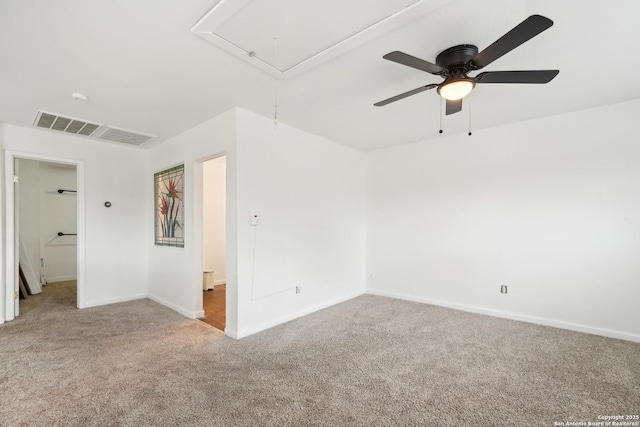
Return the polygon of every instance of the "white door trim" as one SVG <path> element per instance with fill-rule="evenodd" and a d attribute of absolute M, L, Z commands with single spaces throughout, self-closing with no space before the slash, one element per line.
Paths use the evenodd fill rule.
<path fill-rule="evenodd" d="M 4 319 L 0 318 L 0 323 L 15 319 L 14 289 L 18 273 L 15 267 L 16 253 L 16 243 L 14 215 L 15 207 L 14 165 L 17 158 L 73 165 L 76 165 L 77 194 L 77 308 L 85 308 L 85 250 L 86 244 L 85 237 L 85 193 L 84 184 L 85 180 L 84 161 L 10 150 L 5 150 L 4 154 L 5 186 L 5 229 L 6 233 L 5 250 L 5 265 L 4 292 L 0 292 L 0 306 L 4 307 Z"/>

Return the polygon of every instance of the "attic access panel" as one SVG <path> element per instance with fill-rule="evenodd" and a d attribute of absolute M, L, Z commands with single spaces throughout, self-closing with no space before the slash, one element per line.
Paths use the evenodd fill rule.
<path fill-rule="evenodd" d="M 322 62 L 396 28 L 443 5 L 450 0 L 389 0 L 374 2 L 367 0 L 220 0 L 191 30 L 198 35 L 213 44 L 237 56 L 277 78 L 290 77 L 318 65 Z"/>

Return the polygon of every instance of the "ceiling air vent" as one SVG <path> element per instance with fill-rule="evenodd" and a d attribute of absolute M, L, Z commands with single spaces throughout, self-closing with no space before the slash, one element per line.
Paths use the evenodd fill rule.
<path fill-rule="evenodd" d="M 127 130 L 67 117 L 41 111 L 38 111 L 34 121 L 33 126 L 46 129 L 78 135 L 86 136 L 91 138 L 128 144 L 133 145 L 140 145 L 156 137 L 155 136 L 138 133 Z"/>
<path fill-rule="evenodd" d="M 135 145 L 139 145 L 155 137 L 154 136 L 137 133 L 122 129 L 111 127 L 107 127 L 98 137 L 99 139 Z"/>
<path fill-rule="evenodd" d="M 36 118 L 34 122 L 34 126 L 47 129 L 74 134 L 87 136 L 91 136 L 101 125 L 80 120 L 61 116 L 40 111 L 38 111 Z"/>

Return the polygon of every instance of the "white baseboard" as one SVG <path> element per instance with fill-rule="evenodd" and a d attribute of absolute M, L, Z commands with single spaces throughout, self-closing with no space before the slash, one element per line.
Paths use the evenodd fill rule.
<path fill-rule="evenodd" d="M 214 286 L 224 285 L 226 284 L 226 280 L 225 279 L 221 279 L 219 280 L 214 280 Z"/>
<path fill-rule="evenodd" d="M 107 299 L 103 300 L 91 301 L 86 301 L 83 308 L 87 308 L 100 306 L 117 303 L 125 302 L 130 301 L 147 298 L 146 294 L 138 295 L 120 298 Z"/>
<path fill-rule="evenodd" d="M 640 335 L 623 332 L 567 322 L 546 318 L 515 313 L 462 304 L 424 298 L 414 296 L 391 292 L 372 290 L 367 290 L 366 294 L 381 296 L 450 308 L 463 311 L 486 315 L 547 326 L 579 332 L 602 336 L 640 343 Z"/>
<path fill-rule="evenodd" d="M 227 327 L 225 327 L 224 332 L 225 335 L 229 337 L 237 340 L 239 339 L 238 334 L 238 332 Z"/>
<path fill-rule="evenodd" d="M 51 283 L 60 282 L 64 281 L 77 280 L 77 276 L 76 275 L 73 275 L 69 276 L 62 276 L 50 277 L 46 277 L 46 280 L 47 284 Z"/>
<path fill-rule="evenodd" d="M 225 329 L 225 335 L 235 339 L 240 339 L 254 334 L 298 318 L 329 307 L 346 301 L 365 294 L 365 291 L 358 291 L 335 299 L 324 302 L 278 318 L 256 325 L 252 327 L 236 331 Z"/>
<path fill-rule="evenodd" d="M 204 317 L 204 310 L 200 310 L 191 312 L 175 305 L 161 298 L 154 296 L 145 294 L 135 296 L 94 301 L 87 302 L 84 308 L 94 307 L 111 304 L 124 302 L 147 298 L 154 301 L 175 311 L 188 318 L 193 319 Z"/>
<path fill-rule="evenodd" d="M 192 319 L 196 319 L 204 316 L 204 310 L 194 311 L 190 311 L 176 305 L 156 296 L 151 295 L 147 295 L 146 297 L 177 312 L 186 317 Z"/>

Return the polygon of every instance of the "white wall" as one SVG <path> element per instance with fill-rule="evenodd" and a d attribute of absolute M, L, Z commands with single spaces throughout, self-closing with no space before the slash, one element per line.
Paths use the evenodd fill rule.
<path fill-rule="evenodd" d="M 202 160 L 227 153 L 227 334 L 239 338 L 365 292 L 365 244 L 367 291 L 640 341 L 639 299 L 640 213 L 640 153 L 635 122 L 640 110 L 640 100 L 475 132 L 472 138 L 461 134 L 365 154 L 281 124 L 275 129 L 271 120 L 240 109 L 231 110 L 148 151 L 4 124 L 0 138 L 4 149 L 83 160 L 86 173 L 86 303 L 95 305 L 147 295 L 193 318 L 202 312 Z M 153 246 L 153 208 L 153 171 L 185 162 L 185 249 Z M 261 225 L 249 226 L 249 211 L 260 211 Z M 500 295 L 499 286 L 509 285 L 509 294 Z M 114 205 L 107 209 L 103 205 L 108 199 Z"/>
<path fill-rule="evenodd" d="M 76 171 L 74 167 L 53 164 L 40 161 L 39 174 L 39 214 L 40 228 L 41 255 L 45 262 L 46 272 L 46 278 L 48 283 L 67 280 L 75 280 L 77 271 L 77 236 L 57 236 L 57 232 L 70 233 L 77 233 L 77 194 L 68 192 L 58 193 L 57 189 L 77 190 Z"/>
<path fill-rule="evenodd" d="M 241 337 L 364 293 L 365 191 L 365 154 L 279 123 L 275 130 L 271 120 L 238 108 L 237 136 L 238 274 L 239 328 L 236 335 Z M 249 226 L 249 215 L 252 210 L 260 212 L 261 224 L 256 227 Z M 295 286 L 301 286 L 301 294 L 295 294 Z"/>
<path fill-rule="evenodd" d="M 367 289 L 371 292 L 640 341 L 640 262 L 640 149 L 637 120 L 640 113 L 640 100 L 475 132 L 472 137 L 457 135 L 370 153 L 368 157 Z M 499 287 L 508 284 L 508 295 L 500 294 Z"/>
<path fill-rule="evenodd" d="M 185 241 L 184 248 L 154 246 L 153 235 L 149 235 L 146 246 L 149 254 L 149 294 L 151 298 L 191 318 L 204 316 L 202 308 L 202 274 L 203 256 L 202 252 L 203 174 L 203 160 L 226 153 L 227 178 L 226 183 L 227 205 L 226 226 L 227 246 L 226 250 L 227 310 L 226 314 L 227 328 L 237 329 L 236 297 L 237 293 L 236 270 L 236 228 L 235 133 L 235 110 L 230 110 L 204 123 L 149 150 L 150 168 L 145 181 L 148 209 L 147 221 L 153 225 L 153 173 L 180 163 L 185 164 L 185 183 L 184 192 L 185 214 Z"/>
<path fill-rule="evenodd" d="M 85 175 L 85 225 L 86 247 L 84 256 L 86 263 L 85 305 L 90 306 L 141 297 L 147 295 L 147 246 L 149 231 L 146 213 L 151 205 L 144 199 L 147 162 L 147 153 L 139 148 L 106 143 L 84 138 L 3 124 L 2 129 L 2 149 L 84 161 Z M 108 200 L 112 202 L 112 207 L 107 209 L 103 203 Z"/>
<path fill-rule="evenodd" d="M 241 109 L 233 109 L 150 150 L 151 170 L 156 171 L 181 162 L 185 162 L 185 224 L 186 240 L 184 249 L 150 246 L 150 297 L 190 317 L 202 315 L 202 160 L 223 153 L 227 154 L 227 193 L 226 227 L 227 335 L 242 337 L 357 295 L 364 293 L 364 223 L 365 193 L 364 154 L 281 124 L 274 133 L 272 121 Z M 262 224 L 256 228 L 249 226 L 249 211 L 255 209 L 261 212 Z M 302 292 L 296 296 L 295 288 L 302 285 Z"/>
<path fill-rule="evenodd" d="M 203 163 L 203 269 L 214 270 L 214 285 L 226 284 L 225 250 L 226 246 L 225 228 L 226 200 L 226 156 L 222 156 Z"/>

